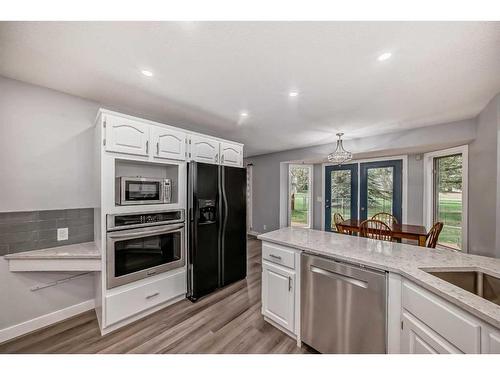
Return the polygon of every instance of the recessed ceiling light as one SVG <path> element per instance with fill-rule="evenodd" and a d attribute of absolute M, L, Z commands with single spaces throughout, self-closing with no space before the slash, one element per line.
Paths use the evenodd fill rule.
<path fill-rule="evenodd" d="M 243 117 L 248 117 L 248 112 L 246 111 L 242 111 L 241 113 L 240 111 L 240 116 Z"/>
<path fill-rule="evenodd" d="M 153 73 L 151 71 L 147 70 L 141 70 L 141 73 L 146 76 L 148 77 L 152 77 L 153 75 Z"/>
<path fill-rule="evenodd" d="M 386 52 L 382 54 L 377 58 L 379 62 L 380 61 L 384 61 L 390 58 L 391 58 L 392 54 L 393 53 L 387 52 Z"/>
<path fill-rule="evenodd" d="M 289 93 L 289 97 L 297 97 L 299 95 L 298 91 L 290 91 Z"/>

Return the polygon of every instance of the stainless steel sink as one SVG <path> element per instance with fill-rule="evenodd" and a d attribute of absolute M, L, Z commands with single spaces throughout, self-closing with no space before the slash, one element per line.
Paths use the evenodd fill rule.
<path fill-rule="evenodd" d="M 500 306 L 500 278 L 495 277 L 486 273 L 479 271 L 459 271 L 455 270 L 445 271 L 434 271 L 426 270 L 426 272 L 441 279 L 479 296 Z"/>

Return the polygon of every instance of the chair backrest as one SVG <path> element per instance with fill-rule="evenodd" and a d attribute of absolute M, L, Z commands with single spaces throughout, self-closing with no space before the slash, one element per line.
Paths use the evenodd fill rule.
<path fill-rule="evenodd" d="M 339 229 L 339 224 L 343 222 L 344 220 L 344 219 L 340 213 L 334 213 L 333 219 L 337 232 L 341 233 L 342 231 L 340 227 Z"/>
<path fill-rule="evenodd" d="M 360 236 L 375 239 L 381 240 L 392 241 L 392 231 L 390 227 L 385 223 L 379 220 L 370 219 L 363 221 L 360 225 Z"/>
<path fill-rule="evenodd" d="M 432 227 L 428 233 L 427 236 L 427 242 L 426 247 L 431 248 L 435 248 L 437 244 L 440 233 L 444 225 L 442 222 L 436 222 Z"/>
<path fill-rule="evenodd" d="M 344 220 L 343 216 L 339 213 L 335 213 L 333 219 L 336 229 L 337 233 L 346 234 L 351 234 L 351 231 L 347 229 L 340 225 Z"/>
<path fill-rule="evenodd" d="M 378 220 L 383 222 L 389 226 L 391 226 L 394 224 L 398 224 L 398 222 L 395 216 L 389 213 L 382 212 L 374 215 L 372 217 L 373 220 Z"/>

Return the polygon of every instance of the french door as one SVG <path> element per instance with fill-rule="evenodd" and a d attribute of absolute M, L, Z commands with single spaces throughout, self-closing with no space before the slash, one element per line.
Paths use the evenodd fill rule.
<path fill-rule="evenodd" d="M 395 216 L 398 222 L 402 223 L 402 160 L 386 160 L 371 162 L 346 164 L 338 166 L 325 166 L 325 230 L 330 231 L 334 230 L 333 214 L 340 213 L 344 219 L 356 219 L 365 220 L 380 212 L 390 213 Z"/>
<path fill-rule="evenodd" d="M 360 164 L 360 219 L 365 220 L 380 212 L 390 213 L 395 216 L 400 224 L 402 221 L 402 160 L 388 160 L 386 161 L 379 161 Z"/>
<path fill-rule="evenodd" d="M 334 213 L 340 213 L 344 219 L 356 219 L 358 215 L 358 164 L 347 164 L 338 166 L 327 166 L 325 169 L 325 231 L 331 231 L 334 226 L 333 217 Z"/>

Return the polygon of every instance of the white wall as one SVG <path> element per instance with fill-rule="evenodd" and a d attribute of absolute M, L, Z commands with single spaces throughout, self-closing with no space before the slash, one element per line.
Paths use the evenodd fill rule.
<path fill-rule="evenodd" d="M 11 211 L 26 211 L 47 209 L 95 207 L 98 203 L 92 187 L 93 181 L 93 127 L 99 104 L 93 102 L 48 89 L 0 77 L 0 174 L 2 178 L 0 200 L 0 212 Z"/>
<path fill-rule="evenodd" d="M 97 199 L 94 195 L 93 150 L 93 125 L 99 104 L 48 89 L 0 77 L 0 212 L 65 208 L 84 208 L 97 206 Z M 7 328 L 93 299 L 94 290 L 92 277 L 88 276 L 59 285 L 33 292 L 29 289 L 34 286 L 45 284 L 65 277 L 70 274 L 60 273 L 40 272 L 14 273 L 9 271 L 7 262 L 0 256 L 0 338 Z"/>

